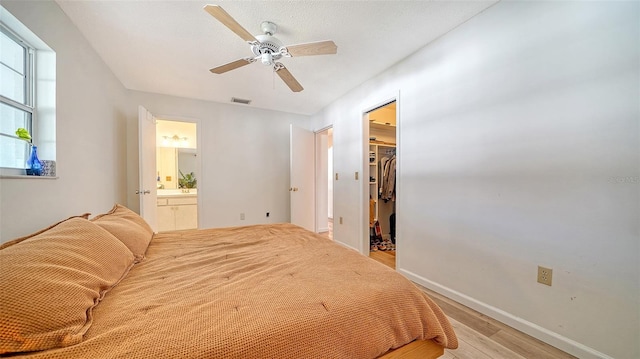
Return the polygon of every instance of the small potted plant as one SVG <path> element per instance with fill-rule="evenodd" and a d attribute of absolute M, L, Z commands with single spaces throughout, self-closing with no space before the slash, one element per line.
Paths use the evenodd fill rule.
<path fill-rule="evenodd" d="M 185 175 L 182 171 L 179 171 L 181 178 L 179 178 L 178 183 L 179 188 L 184 189 L 189 189 L 196 188 L 197 182 L 194 172 L 189 173 Z"/>

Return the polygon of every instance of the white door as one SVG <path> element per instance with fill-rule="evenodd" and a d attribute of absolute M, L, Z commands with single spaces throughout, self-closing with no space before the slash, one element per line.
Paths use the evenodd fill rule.
<path fill-rule="evenodd" d="M 156 233 L 158 231 L 157 224 L 156 160 L 156 118 L 147 110 L 143 107 L 139 105 L 139 188 L 137 192 L 140 197 L 140 214 Z"/>
<path fill-rule="evenodd" d="M 290 222 L 307 229 L 311 231 L 315 231 L 315 203 L 314 172 L 315 168 L 314 159 L 314 133 L 310 131 L 291 125 L 290 130 L 290 201 L 291 212 Z"/>

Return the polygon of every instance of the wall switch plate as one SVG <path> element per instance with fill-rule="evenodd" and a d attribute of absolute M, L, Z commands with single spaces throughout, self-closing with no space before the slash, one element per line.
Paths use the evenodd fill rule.
<path fill-rule="evenodd" d="M 343 224 L 343 217 L 339 217 L 339 224 Z"/>
<path fill-rule="evenodd" d="M 552 269 L 539 266 L 538 267 L 538 272 L 537 281 L 542 284 L 544 284 L 550 286 L 552 285 Z"/>
<path fill-rule="evenodd" d="M 359 173 L 357 172 L 355 172 L 355 180 L 358 180 L 359 178 Z"/>
<path fill-rule="evenodd" d="M 245 213 L 240 213 L 240 220 L 245 220 Z"/>
<path fill-rule="evenodd" d="M 338 173 L 335 173 L 335 179 L 336 181 L 340 178 L 339 177 Z"/>

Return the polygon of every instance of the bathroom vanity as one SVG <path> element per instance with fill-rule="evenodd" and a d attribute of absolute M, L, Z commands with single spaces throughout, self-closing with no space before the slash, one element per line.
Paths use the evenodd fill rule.
<path fill-rule="evenodd" d="M 159 189 L 157 192 L 157 208 L 158 230 L 160 232 L 175 230 L 194 229 L 198 228 L 197 213 L 197 189 Z"/>

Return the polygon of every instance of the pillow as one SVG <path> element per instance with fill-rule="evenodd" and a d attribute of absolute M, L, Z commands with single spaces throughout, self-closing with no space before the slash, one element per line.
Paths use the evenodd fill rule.
<path fill-rule="evenodd" d="M 105 294 L 125 276 L 133 264 L 135 258 L 125 245 L 107 231 L 84 218 L 70 218 L 0 251 L 0 354 L 7 353 L 36 351 L 72 345 L 81 342 L 83 336 L 92 324 L 92 309 L 101 301 Z"/>
<path fill-rule="evenodd" d="M 153 231 L 146 221 L 136 213 L 121 205 L 117 204 L 108 213 L 97 216 L 92 219 L 93 222 L 105 229 L 125 244 L 138 260 L 142 260 L 153 235 Z"/>
<path fill-rule="evenodd" d="M 4 243 L 0 245 L 0 250 L 23 241 L 48 230 L 69 219 L 74 218 L 79 218 L 88 219 L 90 215 L 90 213 L 84 213 L 84 214 L 77 216 L 73 216 L 52 225 L 46 228 L 34 233 L 27 236 L 18 238 Z"/>

